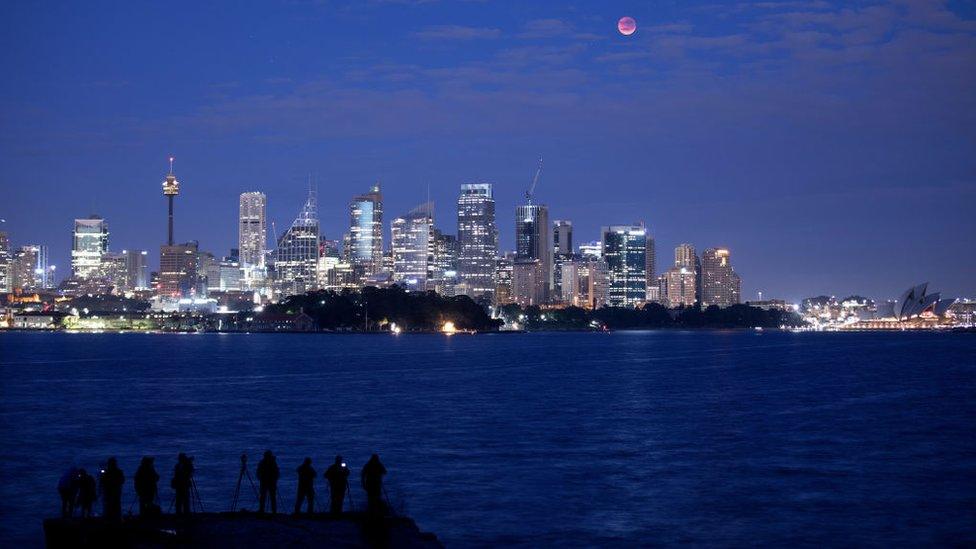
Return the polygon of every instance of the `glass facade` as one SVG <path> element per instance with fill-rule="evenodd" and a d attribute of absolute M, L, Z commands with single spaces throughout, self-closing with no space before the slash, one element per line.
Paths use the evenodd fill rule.
<path fill-rule="evenodd" d="M 602 229 L 602 257 L 606 264 L 608 271 L 607 299 L 609 306 L 622 307 L 635 307 L 644 303 L 646 299 L 646 232 L 643 226 L 609 226 Z"/>
<path fill-rule="evenodd" d="M 483 295 L 494 296 L 495 288 L 495 261 L 498 254 L 498 235 L 495 219 L 495 203 L 492 193 L 492 184 L 462 184 L 458 201 L 457 266 L 459 280 L 465 288 L 465 292 L 474 297 Z"/>
<path fill-rule="evenodd" d="M 393 220 L 391 229 L 392 237 L 393 267 L 393 281 L 407 289 L 417 291 L 425 291 L 428 287 L 428 280 L 432 277 L 435 264 L 436 243 L 433 233 L 433 205 L 428 203 L 419 206 L 407 214 Z"/>
<path fill-rule="evenodd" d="M 349 262 L 360 269 L 364 278 L 383 270 L 383 210 L 382 195 L 378 184 L 372 187 L 369 193 L 355 197 L 350 205 Z"/>
<path fill-rule="evenodd" d="M 317 208 L 317 199 L 315 191 L 311 190 L 305 204 L 290 227 L 279 239 L 274 256 L 275 286 L 278 293 L 283 296 L 303 294 L 317 287 L 317 271 L 319 256 L 319 222 Z"/>
<path fill-rule="evenodd" d="M 94 215 L 87 218 L 75 219 L 74 223 L 73 240 L 71 256 L 72 276 L 81 279 L 86 279 L 98 276 L 101 266 L 102 256 L 107 251 L 109 234 L 107 222 L 99 216 Z"/>

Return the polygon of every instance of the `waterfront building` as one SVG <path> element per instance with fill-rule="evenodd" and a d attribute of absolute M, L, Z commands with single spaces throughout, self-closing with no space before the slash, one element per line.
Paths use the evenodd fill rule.
<path fill-rule="evenodd" d="M 495 261 L 498 254 L 498 233 L 495 221 L 495 202 L 492 192 L 492 185 L 487 183 L 462 184 L 457 205 L 457 216 L 458 278 L 466 294 L 472 297 L 485 296 L 492 298 L 496 288 L 495 279 L 496 266 Z"/>
<path fill-rule="evenodd" d="M 615 307 L 636 307 L 646 302 L 646 249 L 646 229 L 640 225 L 629 226 L 619 225 L 602 227 L 602 258 L 606 263 L 609 277 L 607 293 L 608 305 Z"/>
<path fill-rule="evenodd" d="M 494 306 L 501 306 L 514 303 L 513 284 L 514 253 L 508 253 L 503 257 L 496 259 L 495 264 L 495 278 Z"/>
<path fill-rule="evenodd" d="M 392 276 L 393 282 L 409 290 L 426 291 L 428 280 L 433 278 L 435 268 L 434 261 L 436 250 L 436 241 L 434 237 L 433 205 L 429 202 L 418 206 L 406 214 L 393 220 L 391 224 L 391 236 L 393 263 Z"/>
<path fill-rule="evenodd" d="M 100 272 L 102 256 L 108 249 L 109 233 L 107 221 L 97 215 L 92 215 L 87 218 L 74 219 L 74 224 L 71 257 L 71 269 L 73 277 L 83 280 L 98 276 Z"/>
<path fill-rule="evenodd" d="M 708 248 L 703 253 L 701 259 L 701 303 L 703 308 L 713 305 L 721 307 L 727 307 L 740 302 L 740 281 L 739 276 L 732 267 L 730 260 L 730 253 L 728 249 L 722 248 Z"/>
<path fill-rule="evenodd" d="M 353 264 L 359 275 L 363 279 L 384 269 L 383 260 L 383 200 L 379 183 L 373 185 L 368 193 L 354 197 L 350 205 L 349 262 Z"/>
<path fill-rule="evenodd" d="M 244 287 L 248 289 L 260 289 L 266 285 L 267 271 L 266 261 L 267 257 L 267 220 L 266 216 L 267 198 L 265 194 L 260 192 L 245 192 L 239 196 L 239 257 L 238 261 L 243 272 Z"/>
<path fill-rule="evenodd" d="M 280 237 L 274 255 L 275 291 L 282 296 L 299 295 L 317 288 L 317 273 L 319 257 L 319 223 L 316 191 L 310 188 L 306 201 L 291 225 Z"/>
<path fill-rule="evenodd" d="M 537 305 L 548 303 L 552 282 L 552 248 L 549 232 L 548 208 L 544 205 L 530 203 L 516 207 L 515 231 L 516 243 L 516 271 L 520 269 L 517 264 L 527 265 L 532 262 L 537 262 L 538 273 L 533 273 L 531 280 L 540 286 L 538 288 L 522 286 L 514 283 L 515 299 L 517 303 L 530 302 Z M 522 271 L 527 275 L 531 269 L 522 266 Z M 517 272 L 514 279 L 520 278 Z M 523 277 L 523 282 L 530 279 Z"/>
<path fill-rule="evenodd" d="M 157 293 L 161 297 L 172 298 L 191 297 L 197 293 L 198 285 L 198 261 L 199 247 L 196 241 L 186 243 L 161 246 L 161 257 Z"/>

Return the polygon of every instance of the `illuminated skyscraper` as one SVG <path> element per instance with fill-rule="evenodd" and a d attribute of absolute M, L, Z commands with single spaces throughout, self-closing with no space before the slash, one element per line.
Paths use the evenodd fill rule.
<path fill-rule="evenodd" d="M 267 233 L 266 212 L 267 200 L 266 195 L 260 192 L 245 192 L 240 195 L 239 204 L 239 262 L 244 275 L 244 284 L 249 289 L 256 289 L 262 286 L 266 278 L 266 251 Z"/>
<path fill-rule="evenodd" d="M 646 255 L 647 249 L 645 228 L 640 225 L 635 226 L 605 226 L 602 231 L 602 257 L 607 266 L 609 280 L 607 294 L 608 305 L 616 307 L 635 307 L 644 303 L 646 299 Z"/>
<path fill-rule="evenodd" d="M 434 263 L 436 243 L 434 235 L 433 205 L 429 202 L 418 206 L 405 215 L 394 219 L 391 225 L 393 264 L 393 282 L 413 291 L 425 291 L 428 286 L 428 280 L 433 278 L 435 265 Z"/>
<path fill-rule="evenodd" d="M 350 227 L 349 260 L 364 278 L 379 272 L 383 270 L 383 202 L 379 183 L 371 187 L 370 192 L 355 197 L 350 205 Z"/>
<path fill-rule="evenodd" d="M 458 202 L 458 231 L 457 235 L 458 255 L 458 276 L 466 292 L 472 297 L 483 296 L 493 297 L 495 290 L 495 261 L 498 254 L 498 234 L 495 222 L 495 203 L 492 193 L 492 185 L 484 182 L 479 184 L 462 184 Z"/>
<path fill-rule="evenodd" d="M 53 288 L 53 280 L 49 280 L 49 274 L 53 277 L 53 273 L 49 273 L 48 265 L 48 251 L 46 246 L 38 245 L 24 245 L 13 253 L 9 271 L 11 279 L 12 290 L 19 290 L 29 292 L 37 292 Z"/>
<path fill-rule="evenodd" d="M 739 278 L 731 266 L 729 249 L 720 248 L 709 248 L 703 252 L 701 260 L 702 269 L 700 274 L 702 292 L 701 299 L 703 307 L 714 305 L 725 307 L 739 303 L 740 297 Z"/>
<path fill-rule="evenodd" d="M 0 293 L 6 293 L 12 290 L 10 271 L 10 263 L 11 259 L 9 238 L 6 232 L 0 230 Z"/>
<path fill-rule="evenodd" d="M 99 216 L 93 214 L 90 218 L 74 219 L 73 241 L 71 255 L 72 276 L 79 279 L 84 280 L 99 276 L 101 266 L 102 256 L 108 249 L 109 232 L 107 222 Z"/>
<path fill-rule="evenodd" d="M 317 287 L 317 270 L 319 255 L 319 225 L 316 192 L 310 188 L 306 202 L 291 226 L 279 239 L 274 256 L 275 282 L 277 290 L 282 296 L 303 294 Z"/>
<path fill-rule="evenodd" d="M 678 307 L 682 306 L 689 307 L 694 305 L 698 299 L 698 260 L 694 247 L 690 244 L 680 244 L 675 250 L 675 256 L 674 267 L 665 272 L 665 294 L 664 299 L 669 307 Z"/>
<path fill-rule="evenodd" d="M 516 207 L 515 231 L 516 241 L 516 254 L 513 291 L 516 302 L 520 303 L 530 301 L 537 305 L 548 303 L 552 281 L 552 242 L 549 236 L 548 208 L 544 205 L 530 203 Z M 533 284 L 538 284 L 539 288 L 530 288 L 518 282 L 528 282 L 529 276 L 519 277 L 519 264 L 523 263 L 538 262 L 537 273 L 525 266 L 521 270 L 527 275 L 532 272 L 531 280 Z M 519 294 L 520 290 L 529 293 L 524 295 Z"/>
<path fill-rule="evenodd" d="M 141 290 L 145 290 L 149 288 L 148 260 L 148 252 L 144 250 L 123 250 L 122 254 L 125 258 L 126 268 L 126 291 Z"/>
<path fill-rule="evenodd" d="M 198 257 L 199 249 L 197 241 L 187 243 L 161 246 L 160 267 L 157 292 L 160 296 L 172 298 L 190 297 L 196 295 L 198 279 Z"/>
<path fill-rule="evenodd" d="M 572 261 L 579 256 L 574 253 L 572 223 L 564 220 L 555 220 L 552 225 L 553 235 L 553 263 L 552 284 L 551 301 L 572 304 L 572 299 L 569 303 L 565 299 L 561 284 L 564 264 Z M 575 289 L 564 295 L 575 295 Z M 570 284 L 576 283 L 571 279 Z M 572 267 L 570 272 L 575 272 Z"/>

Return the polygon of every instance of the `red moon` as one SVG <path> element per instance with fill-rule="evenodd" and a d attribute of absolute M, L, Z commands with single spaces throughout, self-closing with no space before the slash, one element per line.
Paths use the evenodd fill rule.
<path fill-rule="evenodd" d="M 628 16 L 623 16 L 625 17 L 620 18 L 617 25 L 618 30 L 622 35 L 627 36 L 632 35 L 636 30 L 636 22 L 633 18 Z"/>

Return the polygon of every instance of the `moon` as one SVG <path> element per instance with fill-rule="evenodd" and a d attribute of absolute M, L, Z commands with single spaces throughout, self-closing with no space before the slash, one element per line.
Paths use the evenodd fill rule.
<path fill-rule="evenodd" d="M 617 26 L 618 30 L 621 34 L 625 36 L 629 36 L 633 34 L 636 30 L 636 22 L 633 18 L 628 16 L 624 16 L 619 19 Z"/>

